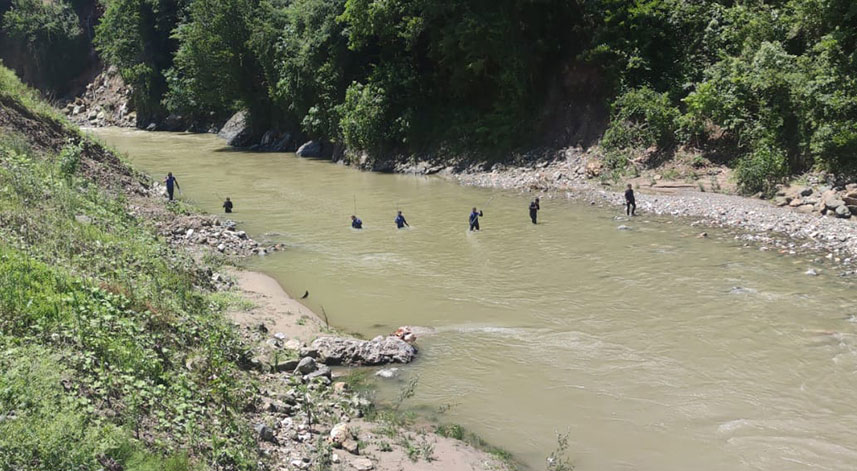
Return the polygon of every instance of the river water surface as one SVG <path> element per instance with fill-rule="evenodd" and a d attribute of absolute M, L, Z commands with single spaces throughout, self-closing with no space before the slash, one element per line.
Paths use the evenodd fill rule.
<path fill-rule="evenodd" d="M 337 328 L 371 337 L 407 324 L 434 328 L 437 333 L 420 337 L 421 356 L 405 373 L 421 376 L 413 405 L 433 409 L 453 405 L 440 419 L 461 424 L 496 445 L 507 449 L 532 469 L 544 469 L 544 458 L 555 446 L 555 430 L 570 432 L 570 453 L 579 471 L 621 470 L 772 471 L 857 469 L 857 333 L 853 284 L 823 270 L 820 277 L 805 276 L 808 261 L 747 248 L 715 231 L 710 239 L 696 239 L 697 230 L 678 221 L 644 215 L 629 221 L 617 219 L 620 211 L 595 208 L 560 199 L 544 199 L 538 226 L 530 223 L 527 210 L 530 195 L 458 186 L 438 178 L 370 173 L 287 154 L 230 151 L 217 137 L 97 129 L 97 135 L 127 154 L 136 166 L 161 179 L 170 170 L 178 177 L 185 198 L 216 214 L 225 195 L 235 201 L 234 219 L 255 238 L 285 242 L 289 250 L 252 261 L 250 266 L 275 276 L 292 296 L 309 290 L 308 306 L 320 312 L 322 305 Z M 485 210 L 481 233 L 467 232 L 467 217 L 472 205 Z M 399 207 L 413 227 L 399 231 L 392 222 Z M 351 231 L 348 218 L 355 212 L 364 220 L 364 231 Z"/>

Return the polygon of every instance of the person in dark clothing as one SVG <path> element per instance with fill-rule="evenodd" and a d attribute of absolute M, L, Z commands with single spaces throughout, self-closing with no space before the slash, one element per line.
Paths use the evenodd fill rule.
<path fill-rule="evenodd" d="M 362 220 L 358 218 L 354 215 L 352 215 L 351 218 L 351 227 L 354 229 L 362 229 Z"/>
<path fill-rule="evenodd" d="M 226 199 L 222 206 L 225 210 L 225 213 L 232 213 L 233 208 L 233 204 L 228 196 Z"/>
<path fill-rule="evenodd" d="M 626 214 L 629 216 L 635 216 L 635 212 L 636 208 L 634 191 L 631 184 L 628 184 L 625 192 Z"/>
<path fill-rule="evenodd" d="M 405 219 L 402 213 L 402 211 L 398 211 L 397 217 L 395 218 L 395 222 L 396 224 L 398 229 L 401 229 L 408 225 L 409 228 L 409 225 Z"/>
<path fill-rule="evenodd" d="M 529 210 L 530 217 L 533 224 L 537 224 L 537 214 L 540 209 L 540 200 L 538 197 L 530 203 Z"/>
<path fill-rule="evenodd" d="M 483 212 L 481 210 L 477 211 L 477 208 L 474 207 L 469 217 L 470 231 L 476 231 L 480 230 L 479 221 L 479 217 L 483 216 Z"/>
<path fill-rule="evenodd" d="M 168 172 L 168 175 L 164 181 L 166 185 L 169 200 L 172 201 L 174 198 L 174 188 L 180 190 L 180 187 L 176 179 L 171 172 Z"/>

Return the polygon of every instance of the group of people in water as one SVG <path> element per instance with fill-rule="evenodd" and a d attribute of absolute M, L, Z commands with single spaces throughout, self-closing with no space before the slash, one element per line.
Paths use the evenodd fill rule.
<path fill-rule="evenodd" d="M 634 191 L 631 184 L 628 184 L 624 194 L 625 200 L 625 208 L 627 216 L 635 216 L 636 207 Z M 164 181 L 167 191 L 169 201 L 173 201 L 175 188 L 181 191 L 177 180 L 170 171 Z M 469 231 L 480 231 L 479 218 L 483 216 L 483 211 L 473 207 L 469 217 Z M 529 215 L 533 224 L 537 224 L 538 213 L 540 210 L 540 198 L 536 197 L 529 205 Z M 406 220 L 401 210 L 397 210 L 397 215 L 394 221 L 398 229 L 402 229 L 410 226 Z M 351 228 L 359 230 L 363 228 L 363 221 L 355 215 L 351 215 Z M 225 213 L 232 213 L 235 204 L 227 196 L 222 206 L 224 209 Z"/>

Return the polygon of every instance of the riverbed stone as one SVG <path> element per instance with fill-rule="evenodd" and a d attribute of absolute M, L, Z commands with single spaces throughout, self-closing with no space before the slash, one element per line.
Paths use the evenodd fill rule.
<path fill-rule="evenodd" d="M 281 361 L 275 366 L 275 371 L 280 372 L 293 372 L 298 367 L 300 360 L 296 359 L 290 359 L 288 360 Z"/>
<path fill-rule="evenodd" d="M 851 216 L 851 211 L 848 207 L 844 205 L 839 205 L 841 206 L 836 207 L 835 211 L 836 217 L 841 218 L 850 218 Z"/>
<path fill-rule="evenodd" d="M 380 365 L 390 363 L 409 363 L 414 359 L 417 353 L 416 347 L 394 336 L 390 336 L 377 340 L 367 341 L 350 338 L 334 337 L 320 337 L 312 342 L 311 347 L 317 351 L 319 360 L 323 363 L 330 365 Z"/>
<path fill-rule="evenodd" d="M 372 461 L 366 458 L 358 458 L 350 462 L 352 463 L 350 465 L 358 471 L 369 471 L 375 468 L 373 464 Z"/>
<path fill-rule="evenodd" d="M 311 140 L 301 145 L 296 152 L 296 155 L 303 157 L 307 157 L 318 158 L 323 156 L 324 145 L 321 141 L 315 140 Z"/>
<path fill-rule="evenodd" d="M 261 440 L 273 443 L 277 443 L 272 429 L 266 425 L 262 424 L 255 424 L 254 429 L 259 436 Z"/>
<path fill-rule="evenodd" d="M 324 378 L 329 381 L 331 377 L 332 373 L 331 369 L 324 365 L 316 365 L 317 369 L 305 375 L 304 378 L 305 381 L 310 381 L 316 378 Z"/>
<path fill-rule="evenodd" d="M 342 443 L 349 439 L 351 435 L 347 424 L 342 422 L 335 425 L 332 429 L 329 436 L 329 441 L 336 447 L 341 447 Z"/>
<path fill-rule="evenodd" d="M 299 362 L 297 366 L 294 371 L 295 375 L 299 373 L 303 375 L 307 375 L 317 370 L 318 367 L 314 359 L 310 357 L 303 357 Z"/>
<path fill-rule="evenodd" d="M 381 378 L 388 379 L 396 378 L 399 374 L 399 368 L 386 368 L 382 369 L 375 373 L 375 375 Z"/>

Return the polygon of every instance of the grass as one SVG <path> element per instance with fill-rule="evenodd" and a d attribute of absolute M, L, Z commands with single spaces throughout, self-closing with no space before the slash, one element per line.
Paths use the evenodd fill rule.
<path fill-rule="evenodd" d="M 107 469 L 144 470 L 240 470 L 257 468 L 255 443 L 240 413 L 253 395 L 254 381 L 237 367 L 247 353 L 230 324 L 224 319 L 223 310 L 237 301 L 201 290 L 209 281 L 190 257 L 169 248 L 138 220 L 127 214 L 125 197 L 104 191 L 79 173 L 80 162 L 87 158 L 85 148 L 71 144 L 51 155 L 29 149 L 23 136 L 0 135 L 0 417 L 0 470 Z M 57 119 L 51 109 L 0 66 L 0 95 L 13 96 L 40 116 Z"/>

